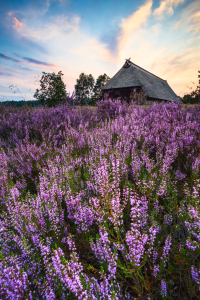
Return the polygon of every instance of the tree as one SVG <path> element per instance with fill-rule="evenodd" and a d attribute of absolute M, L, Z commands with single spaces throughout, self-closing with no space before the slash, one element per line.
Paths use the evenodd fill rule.
<path fill-rule="evenodd" d="M 59 74 L 42 72 L 44 74 L 41 76 L 40 83 L 40 89 L 36 89 L 34 96 L 38 101 L 40 103 L 43 105 L 46 104 L 49 106 L 54 106 L 59 103 L 65 101 L 66 95 L 66 86 L 63 81 L 62 76 L 64 75 L 61 70 L 57 73 Z"/>
<path fill-rule="evenodd" d="M 92 96 L 93 94 L 94 82 L 94 78 L 91 74 L 87 75 L 83 73 L 82 72 L 79 76 L 79 79 L 76 80 L 77 84 L 76 82 L 75 88 L 76 96 L 80 102 L 81 106 L 82 105 L 88 104 L 89 100 Z"/>
<path fill-rule="evenodd" d="M 182 99 L 183 103 L 187 103 L 192 104 L 200 103 L 200 86 L 197 86 L 195 90 L 190 93 L 192 94 L 188 94 L 184 95 Z"/>
<path fill-rule="evenodd" d="M 200 85 L 199 86 L 195 87 L 197 88 L 189 94 L 184 95 L 182 99 L 183 103 L 187 103 L 192 104 L 200 103 Z M 198 78 L 200 78 L 200 75 L 198 75 Z M 200 80 L 199 79 L 199 84 L 200 84 Z M 200 73 L 200 71 L 197 72 Z"/>
<path fill-rule="evenodd" d="M 94 95 L 93 94 L 93 99 L 94 105 L 98 99 L 99 100 L 100 95 L 101 97 L 101 93 L 102 89 L 105 85 L 110 79 L 110 77 L 106 74 L 104 72 L 104 75 L 99 75 L 99 76 L 96 81 L 93 91 Z"/>

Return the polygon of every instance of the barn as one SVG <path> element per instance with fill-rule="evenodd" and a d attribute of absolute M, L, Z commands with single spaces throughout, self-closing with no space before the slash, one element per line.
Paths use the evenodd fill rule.
<path fill-rule="evenodd" d="M 127 59 L 122 67 L 106 84 L 102 89 L 102 93 L 103 99 L 107 98 L 124 100 L 128 102 L 132 101 L 138 104 L 145 104 L 149 105 L 155 102 L 162 102 L 171 101 L 169 102 L 183 103 L 168 84 L 166 80 L 164 80 L 131 62 L 130 59 Z"/>

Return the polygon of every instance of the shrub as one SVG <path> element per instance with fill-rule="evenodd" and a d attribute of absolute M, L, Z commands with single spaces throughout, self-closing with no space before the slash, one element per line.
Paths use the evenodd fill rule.
<path fill-rule="evenodd" d="M 97 115 L 99 119 L 103 119 L 110 118 L 112 119 L 117 117 L 120 115 L 124 116 L 126 113 L 128 109 L 128 105 L 126 102 L 122 103 L 121 102 L 120 100 L 116 100 L 106 99 L 107 100 L 97 102 Z"/>
<path fill-rule="evenodd" d="M 2 111 L 0 125 L 11 129 L 7 136 L 1 137 L 0 183 L 1 208 L 0 225 L 0 280 L 1 284 L 0 295 L 1 299 L 175 299 L 199 299 L 200 277 L 200 228 L 199 224 L 200 216 L 199 194 L 200 186 L 200 107 L 182 107 L 176 104 L 157 104 L 151 107 L 143 108 L 134 105 L 128 108 L 117 102 L 110 102 L 100 104 L 95 111 L 72 109 L 68 106 L 59 106 L 55 108 L 30 109 L 24 116 L 24 111 Z M 30 140 L 29 128 L 40 130 L 41 136 L 33 133 Z M 34 188 L 28 180 L 30 175 Z"/>

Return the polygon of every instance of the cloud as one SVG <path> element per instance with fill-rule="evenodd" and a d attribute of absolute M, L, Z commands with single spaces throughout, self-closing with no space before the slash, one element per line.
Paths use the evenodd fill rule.
<path fill-rule="evenodd" d="M 9 60 L 15 62 L 20 63 L 20 61 L 14 59 L 8 56 L 1 53 L 0 54 L 0 58 L 7 60 Z"/>
<path fill-rule="evenodd" d="M 13 39 L 15 39 L 22 46 L 33 48 L 33 47 L 43 53 L 49 53 L 55 45 L 48 45 L 47 42 L 51 43 L 51 42 L 55 43 L 55 39 L 57 41 L 64 39 L 69 42 L 66 42 L 66 47 L 71 43 L 70 39 L 74 39 L 79 32 L 80 28 L 80 24 L 81 18 L 77 15 L 72 15 L 69 17 L 63 14 L 62 15 L 50 17 L 50 21 L 46 22 L 42 19 L 37 16 L 36 12 L 34 16 L 30 15 L 29 19 L 24 14 L 23 19 L 22 26 L 14 27 L 15 31 L 9 31 L 9 34 L 13 35 Z M 10 24 L 10 20 L 9 19 L 5 25 L 9 30 L 12 28 Z"/>
<path fill-rule="evenodd" d="M 198 0 L 194 1 L 194 2 L 187 6 L 183 12 L 181 18 L 185 21 L 181 24 L 186 27 L 188 31 L 192 31 L 195 33 L 199 34 L 200 30 L 200 1 Z"/>
<path fill-rule="evenodd" d="M 199 25 L 200 0 L 196 0 L 182 9 L 179 13 L 174 15 L 169 27 L 165 26 L 166 24 L 163 19 L 158 22 L 157 18 L 172 14 L 176 6 L 184 1 L 182 0 L 160 1 L 159 7 L 153 12 L 152 9 L 152 0 L 143 3 L 135 12 L 131 12 L 127 18 L 117 20 L 115 24 L 116 31 L 101 29 L 104 33 L 104 39 L 89 34 L 82 25 L 82 19 L 77 15 L 67 16 L 63 14 L 56 17 L 51 17 L 48 14 L 48 19 L 42 18 L 40 12 L 36 13 L 30 12 L 19 17 L 18 12 L 12 13 L 9 19 L 8 28 L 11 28 L 18 45 L 23 45 L 27 50 L 27 46 L 31 47 L 31 51 L 23 57 L 15 53 L 15 58 L 24 61 L 17 65 L 17 74 L 11 78 L 19 86 L 22 91 L 26 85 L 35 89 L 33 78 L 39 70 L 48 72 L 48 67 L 55 67 L 54 61 L 64 73 L 64 80 L 67 86 L 67 90 L 71 92 L 74 88 L 75 82 L 81 72 L 90 73 L 96 78 L 101 74 L 106 73 L 112 77 L 121 67 L 125 58 L 131 57 L 131 60 L 138 65 L 160 77 L 169 81 L 170 86 L 174 89 L 176 93 L 180 93 L 185 85 L 187 85 L 190 80 L 197 81 L 197 71 L 200 67 L 199 41 L 196 34 L 194 40 L 194 33 L 200 32 Z M 44 56 L 44 49 L 42 57 L 35 54 L 31 41 L 37 45 L 49 49 L 48 55 Z M 16 30 L 12 29 L 12 17 L 15 16 L 20 19 L 23 25 Z M 35 65 L 32 74 L 21 70 L 22 66 L 31 68 L 31 65 Z M 1 76 L 1 81 L 7 82 L 11 79 Z M 12 68 L 8 68 L 7 72 L 12 73 Z M 113 49 L 109 44 L 110 39 L 113 46 Z M 110 37 L 116 36 L 116 40 Z M 29 56 L 38 58 L 36 59 L 30 58 Z M 51 3 L 57 0 L 50 0 Z"/>
<path fill-rule="evenodd" d="M 106 46 L 108 50 L 109 50 L 114 54 L 116 53 L 118 44 L 119 25 L 118 23 L 117 23 L 114 28 L 110 28 L 104 32 L 103 33 L 100 39 L 100 42 Z"/>
<path fill-rule="evenodd" d="M 142 25 L 144 25 L 147 21 L 151 13 L 152 1 L 153 0 L 149 0 L 135 12 L 127 18 L 122 20 L 120 27 L 120 30 L 121 32 L 118 38 L 118 48 L 119 52 L 121 51 L 126 44 L 133 40 L 133 36 L 135 35 L 136 31 L 136 30 L 140 29 Z"/>
<path fill-rule="evenodd" d="M 12 74 L 6 72 L 0 71 L 0 76 L 12 76 Z"/>
<path fill-rule="evenodd" d="M 30 71 L 34 71 L 32 69 L 24 67 L 19 66 L 19 69 L 21 70 Z"/>
<path fill-rule="evenodd" d="M 49 51 L 46 46 L 46 44 L 44 44 L 44 46 L 40 43 L 36 42 L 38 41 L 32 41 L 35 39 L 23 36 L 18 36 L 16 37 L 17 41 L 18 42 L 25 48 L 29 48 L 32 52 L 33 50 L 33 49 L 42 53 L 43 54 L 48 54 L 49 52 Z"/>
<path fill-rule="evenodd" d="M 164 0 L 160 2 L 160 6 L 156 9 L 155 9 L 153 13 L 155 17 L 160 18 L 164 17 L 164 15 L 172 15 L 174 11 L 174 8 L 178 6 L 180 4 L 184 2 L 186 0 Z"/>
<path fill-rule="evenodd" d="M 93 38 L 88 38 L 90 37 L 85 36 L 85 42 L 83 37 L 82 36 L 83 42 L 78 48 L 76 48 L 72 49 L 73 53 L 74 54 L 78 55 L 80 57 L 85 58 L 91 61 L 96 61 L 98 56 L 99 61 L 100 60 L 104 60 L 111 62 L 115 62 L 115 58 L 106 47 L 105 44 L 100 43 L 99 41 Z"/>
<path fill-rule="evenodd" d="M 13 53 L 14 55 L 20 58 L 22 57 L 18 54 L 16 53 L 15 53 Z"/>
<path fill-rule="evenodd" d="M 15 13 L 13 11 L 9 11 L 7 14 L 9 16 L 11 16 Z"/>
<path fill-rule="evenodd" d="M 24 63 L 36 66 L 53 67 L 57 67 L 57 65 L 37 60 L 27 57 L 21 57 L 20 55 L 16 54 L 14 54 L 18 57 L 24 58 L 23 59 L 27 62 L 17 60 L 10 57 L 1 53 L 0 54 L 0 58 L 7 60 L 14 61 L 12 62 L 22 63 L 22 64 Z"/>
<path fill-rule="evenodd" d="M 179 95 L 184 87 L 186 87 L 192 80 L 197 86 L 198 82 L 197 77 L 198 64 L 200 68 L 200 64 L 196 62 L 199 62 L 200 60 L 199 46 L 192 46 L 181 52 L 177 54 L 172 51 L 172 49 L 168 49 L 168 51 L 157 57 L 152 64 L 151 70 L 154 74 L 158 74 L 162 78 L 169 80 L 169 84 L 176 92 Z"/>
<path fill-rule="evenodd" d="M 183 24 L 183 20 L 181 19 L 177 21 L 173 27 L 175 29 L 176 29 L 180 28 L 181 27 L 179 26 Z"/>
<path fill-rule="evenodd" d="M 199 12 L 195 12 L 192 16 L 193 21 L 193 25 L 189 28 L 194 31 L 199 32 L 200 28 L 200 11 L 197 11 Z"/>
<path fill-rule="evenodd" d="M 29 64 L 38 66 L 53 67 L 58 67 L 54 64 L 52 64 L 45 62 L 40 61 L 27 57 L 23 57 L 24 61 L 25 59 Z"/>
<path fill-rule="evenodd" d="M 14 28 L 17 28 L 22 27 L 22 23 L 18 22 L 20 21 L 16 19 L 18 18 L 13 17 L 12 19 L 14 23 Z"/>
<path fill-rule="evenodd" d="M 46 13 L 48 10 L 50 5 L 50 1 L 48 0 L 47 1 L 43 3 L 43 13 Z"/>
<path fill-rule="evenodd" d="M 4 33 L 7 31 L 9 35 L 15 42 L 20 43 L 21 48 L 23 46 L 38 50 L 43 53 L 48 53 L 47 48 L 46 50 L 45 43 L 43 47 L 40 42 L 39 44 L 36 38 L 31 33 L 31 27 L 37 29 L 38 24 L 41 24 L 41 30 L 44 22 L 43 18 L 41 21 L 41 14 L 43 14 L 43 5 L 44 5 L 48 6 L 48 2 L 47 0 L 46 5 L 42 0 L 41 6 L 39 10 L 34 9 L 34 7 L 28 10 L 22 11 L 23 10 L 17 11 L 10 11 L 6 13 L 6 17 L 4 21 Z M 20 22 L 18 16 L 18 15 L 20 15 Z M 49 35 L 48 34 L 47 31 L 45 34 Z M 31 26 L 29 25 L 31 22 Z"/>
<path fill-rule="evenodd" d="M 12 74 L 1 70 L 3 70 L 0 66 L 0 76 L 12 76 Z"/>
<path fill-rule="evenodd" d="M 160 34 L 162 31 L 162 27 L 160 23 L 157 23 L 155 24 L 151 27 L 152 31 L 156 36 Z"/>
<path fill-rule="evenodd" d="M 177 30 L 179 34 L 179 38 L 187 34 L 186 41 L 187 44 L 188 42 L 188 32 L 189 32 L 193 33 L 190 36 L 190 40 L 198 42 L 198 39 L 200 42 L 200 1 L 198 0 L 192 2 L 192 3 L 188 5 L 181 11 L 180 18 L 178 21 L 177 19 L 174 25 L 173 24 L 173 29 Z"/>
<path fill-rule="evenodd" d="M 19 36 L 25 38 L 33 39 L 36 41 L 42 42 L 43 43 L 49 40 L 51 40 L 55 38 L 59 38 L 63 36 L 63 34 L 68 35 L 68 38 L 73 35 L 77 33 L 78 33 L 79 29 L 80 22 L 81 20 L 79 16 L 75 15 L 69 18 L 70 17 L 63 15 L 58 16 L 60 17 L 52 17 L 51 22 L 45 23 L 47 24 L 42 23 L 34 24 L 34 26 L 29 26 L 27 21 L 23 23 L 23 26 L 20 31 L 18 31 Z"/>

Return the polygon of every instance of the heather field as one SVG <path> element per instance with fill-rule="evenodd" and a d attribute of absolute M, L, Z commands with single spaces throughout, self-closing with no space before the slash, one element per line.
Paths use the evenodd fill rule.
<path fill-rule="evenodd" d="M 107 100 L 98 104 L 96 109 L 71 107 L 67 105 L 50 108 L 43 107 L 37 108 L 12 108 L 0 107 L 0 299 L 49 299 L 106 299 L 134 299 L 153 300 L 168 299 L 189 300 L 200 299 L 200 134 L 200 106 L 190 107 L 182 107 L 177 104 L 156 104 L 150 107 L 122 104 L 116 101 Z"/>

